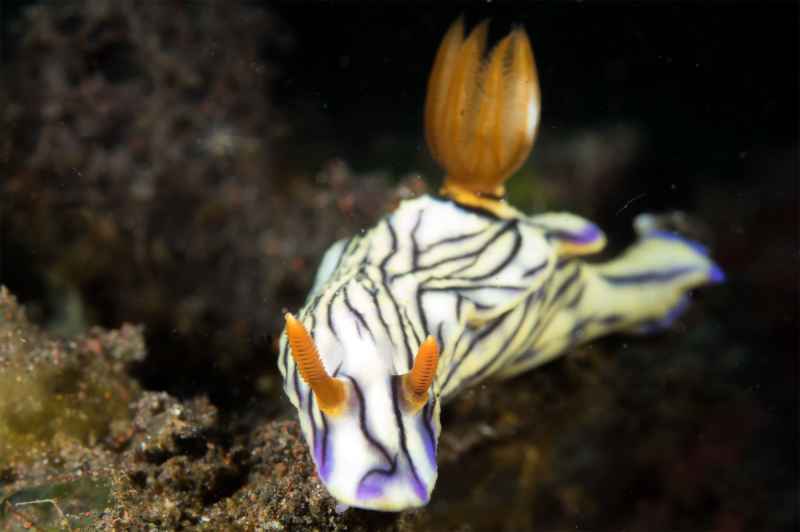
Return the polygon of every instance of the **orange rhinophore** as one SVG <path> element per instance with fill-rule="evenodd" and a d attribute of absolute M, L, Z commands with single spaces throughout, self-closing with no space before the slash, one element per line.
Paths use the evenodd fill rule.
<path fill-rule="evenodd" d="M 414 410 L 418 410 L 424 406 L 428 400 L 428 392 L 433 382 L 436 372 L 438 364 L 438 346 L 436 341 L 433 336 L 429 336 L 420 346 L 411 371 L 403 376 L 403 387 L 406 401 L 410 409 Z"/>
<path fill-rule="evenodd" d="M 482 22 L 464 39 L 463 19 L 459 18 L 449 29 L 437 53 L 429 80 L 425 111 L 425 125 L 427 141 L 434 158 L 446 171 L 442 194 L 469 205 L 484 206 L 485 202 L 502 198 L 505 191 L 503 182 L 524 163 L 532 147 L 540 115 L 540 93 L 532 49 L 524 29 L 516 28 L 496 45 L 488 57 L 484 58 L 488 25 L 487 21 Z"/>
<path fill-rule="evenodd" d="M 313 391 L 321 410 L 327 414 L 332 415 L 339 413 L 346 402 L 346 392 L 344 383 L 340 380 L 330 376 L 325 370 L 314 342 L 307 330 L 292 314 L 287 312 L 285 316 L 286 332 L 292 355 L 303 379 Z"/>

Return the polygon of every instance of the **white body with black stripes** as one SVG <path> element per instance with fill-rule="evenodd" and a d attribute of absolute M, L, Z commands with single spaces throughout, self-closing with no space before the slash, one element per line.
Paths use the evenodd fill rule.
<path fill-rule="evenodd" d="M 574 215 L 558 213 L 530 217 L 507 209 L 503 218 L 444 199 L 425 196 L 405 202 L 368 232 L 335 244 L 323 258 L 315 285 L 298 317 L 312 335 L 328 374 L 353 384 L 349 407 L 339 416 L 327 416 L 319 410 L 310 389 L 299 375 L 283 334 L 279 364 L 287 395 L 296 409 L 320 477 L 331 494 L 343 504 L 379 510 L 398 510 L 423 505 L 428 501 L 437 477 L 436 456 L 441 401 L 487 378 L 509 377 L 548 361 L 577 344 L 613 331 L 643 332 L 668 326 L 685 307 L 687 290 L 702 284 L 721 281 L 722 275 L 701 246 L 656 228 L 652 217 L 642 216 L 637 224 L 640 240 L 617 260 L 589 266 L 578 257 L 602 249 L 605 237 L 594 225 Z M 436 337 L 441 355 L 428 402 L 419 412 L 406 412 L 398 398 L 399 376 L 409 371 L 421 342 L 429 335 Z"/>

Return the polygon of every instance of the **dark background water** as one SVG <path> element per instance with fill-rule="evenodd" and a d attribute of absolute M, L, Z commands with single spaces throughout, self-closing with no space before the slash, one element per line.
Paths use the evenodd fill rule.
<path fill-rule="evenodd" d="M 652 529 L 662 521 L 687 529 L 787 529 L 796 524 L 797 481 L 798 269 L 798 8 L 793 2 L 737 5 L 543 3 L 411 4 L 282 3 L 266 6 L 278 19 L 256 55 L 272 69 L 270 81 L 248 73 L 232 100 L 266 100 L 284 115 L 287 130 L 269 155 L 287 172 L 261 175 L 260 160 L 239 180 L 260 190 L 259 202 L 283 194 L 288 178 L 309 183 L 331 157 L 345 159 L 359 174 L 380 171 L 390 182 L 415 171 L 435 183 L 439 171 L 427 155 L 421 128 L 425 83 L 435 50 L 448 25 L 463 12 L 469 28 L 486 16 L 492 19 L 490 42 L 521 23 L 530 35 L 539 71 L 543 109 L 537 146 L 517 181 L 532 183 L 518 201 L 528 210 L 539 204 L 534 198 L 551 191 L 549 205 L 590 216 L 607 230 L 613 245 L 630 240 L 632 217 L 644 211 L 684 209 L 696 216 L 729 283 L 697 296 L 696 310 L 671 336 L 650 342 L 615 338 L 598 343 L 600 353 L 617 353 L 609 379 L 621 387 L 607 397 L 598 386 L 566 408 L 576 421 L 554 437 L 562 411 L 527 412 L 526 390 L 573 374 L 558 364 L 489 391 L 494 408 L 470 396 L 445 419 L 445 431 L 472 437 L 471 427 L 510 415 L 524 418 L 519 433 L 466 455 L 470 468 L 444 464 L 441 485 L 430 511 L 444 523 L 472 523 L 475 529 L 504 522 L 496 498 L 475 496 L 470 487 L 484 480 L 519 494 L 515 460 L 531 441 L 545 448 L 552 440 L 559 472 L 539 497 L 538 526 Z M 136 375 L 147 389 L 166 390 L 181 398 L 205 394 L 233 416 L 264 407 L 267 418 L 281 412 L 276 391 L 257 390 L 257 375 L 274 376 L 272 342 L 278 308 L 300 304 L 320 251 L 339 234 L 325 232 L 332 211 L 295 210 L 305 191 L 269 205 L 275 217 L 263 219 L 238 206 L 212 220 L 229 230 L 217 238 L 234 243 L 209 261 L 202 252 L 220 243 L 196 237 L 208 226 L 180 225 L 186 213 L 205 212 L 235 171 L 205 154 L 195 154 L 217 170 L 190 191 L 198 196 L 167 195 L 148 220 L 149 237 L 186 262 L 176 269 L 153 260 L 142 265 L 123 253 L 88 281 L 77 274 L 74 287 L 90 311 L 88 321 L 112 328 L 127 320 L 144 321 L 148 329 L 149 358 Z M 49 173 L 33 169 L 14 154 L 4 154 L 3 172 L 35 190 L 13 199 L 16 226 L 41 226 L 38 192 L 69 190 L 79 208 L 109 217 L 127 250 L 131 216 L 125 205 L 91 203 L 120 184 L 110 179 L 85 186 L 69 179 L 84 168 L 64 168 L 59 153 L 53 153 Z M 74 240 L 29 239 L 9 230 L 4 217 L 2 281 L 33 309 L 55 305 L 41 286 L 58 257 L 83 253 Z M 565 140 L 584 133 L 602 150 L 623 149 L 604 138 L 618 125 L 633 131 L 637 147 L 613 175 L 578 181 L 559 180 L 572 154 Z M 10 64 L 28 58 L 19 16 L 35 2 L 6 1 L 2 3 L 3 59 Z M 321 243 L 295 242 L 288 255 L 299 255 L 308 265 L 298 268 L 284 256 L 271 262 L 248 255 L 257 237 L 275 226 L 274 233 L 294 242 L 298 233 L 319 234 Z M 255 286 L 268 286 L 258 297 L 222 298 L 222 316 L 199 319 L 177 333 L 178 314 L 195 302 Z M 576 504 L 585 513 L 569 514 L 555 495 L 569 477 L 609 511 Z M 119 72 L 120 48 L 109 54 L 92 54 L 86 77 Z M 222 109 L 219 122 L 250 132 L 247 113 L 208 98 Z M 201 49 L 230 46 L 218 61 L 237 61 L 236 39 L 191 43 Z M 68 212 L 72 206 L 43 214 L 79 234 L 83 229 Z M 600 428 L 580 415 L 581 407 L 595 403 L 605 407 Z M 166 301 L 151 315 L 129 302 L 160 294 Z M 204 10 L 208 3 L 188 2 L 174 9 L 176 18 Z M 124 133 L 100 141 L 114 148 L 142 140 Z M 230 350 L 214 351 L 203 344 L 226 326 L 222 341 Z M 651 444 L 662 457 L 625 461 Z M 98 107 L 90 97 L 81 112 L 102 122 Z M 497 478 L 486 476 L 499 462 L 514 466 Z M 185 135 L 193 147 L 207 130 L 200 128 Z M 82 60 L 92 43 L 69 52 Z M 261 2 L 226 7 L 234 14 Z M 175 49 L 175 57 L 195 57 L 192 50 Z M 594 153 L 585 172 L 607 154 Z M 176 191 L 166 176 L 161 190 Z M 286 272 L 276 280 L 268 276 L 273 269 Z M 660 412 L 674 400 L 677 412 Z M 354 176 L 355 189 L 369 180 Z M 567 153 L 553 164 L 554 150 Z M 245 218 L 244 229 L 229 219 Z M 225 257 L 244 257 L 232 266 Z M 288 231 L 278 222 L 293 219 Z M 361 220 L 347 219 L 356 231 Z"/>
<path fill-rule="evenodd" d="M 288 102 L 317 99 L 337 132 L 346 133 L 346 157 L 358 161 L 374 137 L 420 131 L 422 103 L 431 60 L 445 29 L 463 12 L 469 28 L 484 18 L 492 19 L 490 38 L 504 35 L 514 23 L 523 25 L 531 36 L 543 94 L 542 136 L 555 129 L 618 121 L 641 123 L 652 137 L 648 179 L 680 179 L 696 161 L 734 181 L 743 178 L 740 154 L 755 145 L 792 142 L 796 137 L 797 85 L 797 53 L 796 8 L 790 3 L 635 5 L 621 3 L 556 5 L 552 4 L 497 3 L 453 5 L 414 3 L 367 7 L 333 3 L 278 3 L 275 8 L 290 28 L 297 44 L 280 62 L 285 75 L 277 82 L 277 96 Z"/>

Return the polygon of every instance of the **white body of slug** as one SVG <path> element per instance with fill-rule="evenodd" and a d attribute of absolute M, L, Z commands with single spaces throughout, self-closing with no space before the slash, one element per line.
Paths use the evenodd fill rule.
<path fill-rule="evenodd" d="M 605 238 L 595 226 L 574 215 L 558 214 L 502 219 L 441 199 L 425 196 L 404 203 L 368 233 L 335 244 L 324 257 L 315 285 L 298 317 L 311 333 L 328 373 L 344 381 L 350 390 L 348 408 L 337 416 L 327 416 L 315 406 L 314 394 L 299 375 L 284 335 L 282 339 L 279 365 L 285 379 L 285 392 L 296 408 L 321 478 L 333 496 L 346 505 L 383 510 L 399 510 L 426 504 L 436 480 L 436 444 L 440 431 L 440 401 L 486 378 L 511 376 L 547 361 L 574 345 L 610 331 L 666 326 L 682 308 L 686 290 L 720 278 L 720 272 L 697 245 L 655 229 L 616 261 L 593 267 L 575 257 L 600 248 Z M 406 412 L 399 397 L 398 376 L 410 371 L 417 348 L 428 334 L 434 335 L 442 353 L 428 403 L 417 413 Z"/>
<path fill-rule="evenodd" d="M 502 201 L 505 179 L 524 162 L 532 145 L 540 110 L 537 77 L 529 41 L 523 29 L 515 29 L 483 59 L 487 27 L 484 22 L 465 39 L 461 20 L 456 22 L 445 36 L 432 69 L 425 112 L 426 133 L 431 152 L 447 173 L 440 197 L 425 196 L 405 202 L 365 234 L 334 244 L 324 257 L 313 288 L 297 317 L 287 313 L 287 328 L 281 339 L 279 361 L 285 392 L 296 409 L 321 481 L 340 503 L 363 508 L 396 511 L 427 504 L 437 479 L 436 457 L 441 401 L 484 379 L 509 377 L 548 361 L 577 344 L 613 331 L 639 332 L 667 327 L 685 307 L 688 289 L 723 278 L 703 247 L 660 229 L 651 216 L 638 220 L 639 241 L 615 261 L 590 266 L 579 257 L 602 250 L 606 239 L 599 229 L 580 217 L 564 213 L 525 216 Z"/>

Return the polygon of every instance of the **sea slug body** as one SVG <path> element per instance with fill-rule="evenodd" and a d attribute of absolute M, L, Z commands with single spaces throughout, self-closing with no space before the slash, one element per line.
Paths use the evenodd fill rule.
<path fill-rule="evenodd" d="M 487 378 L 507 378 L 547 362 L 579 344 L 612 332 L 649 332 L 667 327 L 686 309 L 688 290 L 724 279 L 701 245 L 658 228 L 651 215 L 642 215 L 638 241 L 617 258 L 603 264 L 587 264 L 580 257 L 602 250 L 606 236 L 593 223 L 568 213 L 523 214 L 503 201 L 505 180 L 526 160 L 532 146 L 540 114 L 539 86 L 533 56 L 526 32 L 518 27 L 498 43 L 484 60 L 487 23 L 482 23 L 465 38 L 461 19 L 445 35 L 431 71 L 425 114 L 428 147 L 447 174 L 440 193 L 407 200 L 368 231 L 333 245 L 324 256 L 306 303 L 295 315 L 287 313 L 278 362 L 287 396 L 295 407 L 321 481 L 341 505 L 394 512 L 427 504 L 437 479 L 436 455 L 442 401 Z"/>

